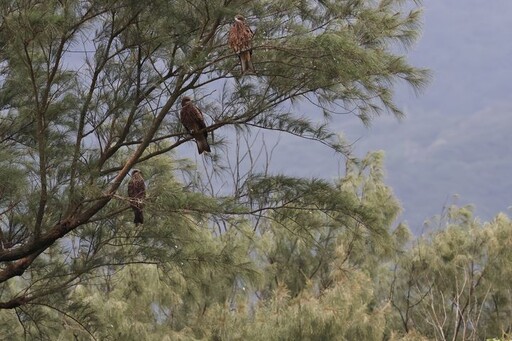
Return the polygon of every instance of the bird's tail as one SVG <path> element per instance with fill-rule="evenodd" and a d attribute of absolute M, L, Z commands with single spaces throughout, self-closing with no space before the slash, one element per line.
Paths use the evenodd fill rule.
<path fill-rule="evenodd" d="M 134 216 L 134 222 L 136 225 L 141 224 L 143 224 L 144 220 L 143 213 L 142 209 L 138 208 L 133 208 Z"/>
<path fill-rule="evenodd" d="M 197 149 L 198 147 L 198 153 L 201 154 L 206 151 L 207 152 L 211 152 L 211 150 L 206 138 L 199 138 L 201 139 L 196 139 Z"/>
<path fill-rule="evenodd" d="M 244 51 L 239 54 L 241 65 L 241 70 L 242 74 L 246 73 L 247 72 L 255 73 L 254 64 L 253 66 L 252 60 L 251 51 Z"/>

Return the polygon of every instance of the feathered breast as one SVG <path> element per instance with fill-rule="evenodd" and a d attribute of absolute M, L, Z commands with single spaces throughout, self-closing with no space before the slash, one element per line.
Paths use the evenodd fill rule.
<path fill-rule="evenodd" d="M 235 53 L 239 53 L 243 51 L 251 48 L 251 42 L 253 37 L 253 33 L 249 27 L 243 23 L 235 22 L 232 26 L 230 30 L 228 40 L 229 46 L 233 49 Z"/>
<path fill-rule="evenodd" d="M 180 120 L 187 130 L 192 131 L 197 131 L 205 128 L 204 118 L 200 110 L 195 107 L 192 103 L 191 103 L 184 106 L 181 111 L 180 116 Z"/>

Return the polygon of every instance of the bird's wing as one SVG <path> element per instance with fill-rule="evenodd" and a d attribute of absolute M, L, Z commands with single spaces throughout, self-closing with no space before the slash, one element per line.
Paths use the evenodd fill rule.
<path fill-rule="evenodd" d="M 145 182 L 142 176 L 139 176 L 139 178 L 137 182 L 137 188 L 139 196 L 139 198 L 145 198 L 146 196 L 146 189 Z"/>
<path fill-rule="evenodd" d="M 206 128 L 206 126 L 203 113 L 202 112 L 199 108 L 194 106 L 194 116 L 197 124 L 200 129 L 202 129 Z"/>
<path fill-rule="evenodd" d="M 242 27 L 242 37 L 241 39 L 243 43 L 243 49 L 251 49 L 252 47 L 252 41 L 254 34 L 249 25 L 245 24 L 243 24 Z"/>
<path fill-rule="evenodd" d="M 193 108 L 197 109 L 195 111 L 195 118 L 198 130 L 201 130 L 206 128 L 206 124 L 204 118 L 204 116 L 202 112 L 199 108 L 195 107 Z M 203 134 L 206 139 L 207 137 L 207 132 L 205 131 L 204 130 Z"/>

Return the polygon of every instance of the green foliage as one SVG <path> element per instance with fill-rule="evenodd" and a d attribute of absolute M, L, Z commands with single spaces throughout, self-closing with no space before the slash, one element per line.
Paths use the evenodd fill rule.
<path fill-rule="evenodd" d="M 428 80 L 429 72 L 409 65 L 403 54 L 419 35 L 420 10 L 411 10 L 405 0 L 360 1 L 253 1 L 219 0 L 209 1 L 13 0 L 0 2 L 0 278 L 0 330 L 6 339 L 95 340 L 289 340 L 405 340 L 434 338 L 444 334 L 454 339 L 503 337 L 510 328 L 510 221 L 502 214 L 486 225 L 474 220 L 469 209 L 450 209 L 444 230 L 412 242 L 406 225 L 394 225 L 401 207 L 384 181 L 383 152 L 371 153 L 359 161 L 350 154 L 350 148 L 328 124 L 338 108 L 358 116 L 365 125 L 384 111 L 401 118 L 402 114 L 393 102 L 393 87 L 401 80 L 420 90 Z M 346 174 L 336 181 L 298 178 L 285 174 L 273 174 L 256 163 L 264 152 L 250 149 L 232 165 L 233 152 L 216 138 L 212 143 L 213 154 L 202 159 L 207 171 L 176 153 L 190 139 L 178 121 L 179 102 L 183 95 L 191 95 L 206 114 L 209 132 L 233 126 L 240 143 L 258 129 L 273 130 L 321 143 L 346 158 Z M 255 31 L 253 58 L 258 75 L 240 76 L 238 61 L 226 45 L 226 35 L 235 13 L 244 14 Z M 145 223 L 134 227 L 125 188 L 131 168 L 140 168 L 146 180 Z M 457 325 L 436 325 L 436 318 L 446 311 L 460 317 Z M 308 99 L 325 114 L 300 113 L 297 105 Z M 469 331 L 468 321 L 482 328 Z"/>
<path fill-rule="evenodd" d="M 394 292 L 392 302 L 402 322 L 402 327 L 407 331 L 415 329 L 422 334 L 431 338 L 444 339 L 478 340 L 496 336 L 504 337 L 511 327 L 509 318 L 511 310 L 510 289 L 506 284 L 511 278 L 509 269 L 512 264 L 512 256 L 510 250 L 512 223 L 504 214 L 499 214 L 492 222 L 482 223 L 474 218 L 469 207 L 450 207 L 441 221 L 443 229 L 435 231 L 427 237 L 417 240 L 415 244 L 398 262 L 394 272 L 392 286 Z"/>

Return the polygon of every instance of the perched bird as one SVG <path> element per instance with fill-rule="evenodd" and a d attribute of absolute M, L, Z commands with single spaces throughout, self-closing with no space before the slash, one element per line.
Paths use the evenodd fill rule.
<path fill-rule="evenodd" d="M 184 96 L 181 102 L 182 108 L 180 112 L 180 118 L 181 122 L 188 132 L 193 136 L 196 141 L 197 146 L 199 155 L 205 151 L 211 153 L 210 147 L 207 141 L 207 131 L 200 132 L 201 130 L 206 128 L 206 126 L 202 112 L 193 104 L 191 100 L 188 96 Z"/>
<path fill-rule="evenodd" d="M 241 69 L 242 75 L 248 71 L 255 73 L 255 70 L 252 61 L 252 41 L 254 34 L 242 15 L 236 15 L 235 20 L 230 29 L 228 36 L 228 44 L 238 56 L 241 64 Z"/>
<path fill-rule="evenodd" d="M 145 189 L 145 183 L 140 170 L 134 169 L 132 172 L 131 178 L 128 184 L 128 195 L 131 207 L 134 213 L 134 222 L 136 225 L 143 224 L 144 220 L 143 213 L 144 200 L 146 196 Z"/>

